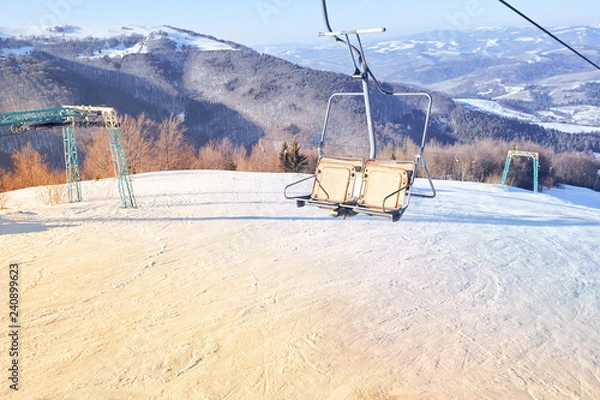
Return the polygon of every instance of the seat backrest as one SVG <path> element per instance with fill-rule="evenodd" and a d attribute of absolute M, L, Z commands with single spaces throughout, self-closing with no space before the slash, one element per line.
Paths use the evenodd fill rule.
<path fill-rule="evenodd" d="M 404 208 L 404 203 L 405 195 L 410 183 L 416 165 L 412 162 L 406 162 L 367 160 L 363 176 L 364 182 L 364 186 L 361 198 L 359 200 L 359 204 L 365 207 L 387 211 L 395 209 Z"/>
<path fill-rule="evenodd" d="M 357 178 L 355 177 L 359 176 L 363 166 L 363 161 L 359 159 L 346 159 L 330 157 L 322 157 L 317 165 L 316 178 L 314 182 L 311 197 L 316 200 L 333 203 L 346 203 L 355 201 L 356 197 L 354 194 Z"/>

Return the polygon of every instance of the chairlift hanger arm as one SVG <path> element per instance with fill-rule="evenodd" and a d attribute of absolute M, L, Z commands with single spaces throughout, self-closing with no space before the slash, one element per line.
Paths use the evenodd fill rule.
<path fill-rule="evenodd" d="M 333 31 L 333 30 L 330 24 L 326 0 L 322 0 L 322 7 L 324 22 L 326 28 L 326 32 L 321 32 L 319 36 L 325 36 L 332 37 L 336 43 L 340 44 L 343 47 L 348 47 L 350 51 L 353 62 L 358 72 L 358 65 L 361 65 L 366 72 L 367 68 L 365 59 L 364 58 L 364 53 L 350 42 L 349 37 L 350 34 L 358 35 L 365 31 L 370 31 L 367 33 L 373 33 L 373 30 L 363 30 L 341 31 Z M 340 37 L 340 36 L 344 36 L 345 40 Z M 358 59 L 358 64 L 356 61 L 356 56 Z"/>
<path fill-rule="evenodd" d="M 517 14 L 538 28 L 565 47 L 593 66 L 600 71 L 600 66 L 592 61 L 587 57 L 562 40 L 551 32 L 536 22 L 507 2 L 503 0 L 498 0 L 503 4 Z"/>
<path fill-rule="evenodd" d="M 335 33 L 331 27 L 329 20 L 328 10 L 327 7 L 326 0 L 322 0 L 322 7 L 324 22 L 327 32 L 333 34 L 333 38 L 334 38 L 336 42 L 347 44 L 347 42 L 342 39 L 337 35 Z"/>
<path fill-rule="evenodd" d="M 382 33 L 386 31 L 386 28 L 376 28 L 372 29 L 364 29 L 344 31 L 328 32 L 320 32 L 319 35 L 322 36 L 334 36 L 356 35 L 365 34 L 378 33 Z"/>
<path fill-rule="evenodd" d="M 349 48 L 351 57 L 356 70 L 354 75 L 366 78 L 367 76 L 371 78 L 380 92 L 386 95 L 393 95 L 393 93 L 384 89 L 367 64 L 366 60 L 360 39 L 360 34 L 382 33 L 386 31 L 386 28 L 364 29 L 344 31 L 333 31 L 333 30 L 330 24 L 326 0 L 322 0 L 322 7 L 324 22 L 327 32 L 320 32 L 320 36 L 330 37 L 343 47 Z M 359 48 L 357 47 L 350 42 L 349 37 L 351 35 L 355 35 L 357 39 Z M 345 40 L 340 37 L 341 36 L 345 36 Z"/>

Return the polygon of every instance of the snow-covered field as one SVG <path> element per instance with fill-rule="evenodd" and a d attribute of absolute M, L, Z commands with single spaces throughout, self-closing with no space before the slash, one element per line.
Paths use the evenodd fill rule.
<path fill-rule="evenodd" d="M 200 51 L 217 51 L 222 50 L 235 51 L 233 47 L 214 38 L 203 35 L 166 26 L 150 28 L 134 25 L 126 26 L 98 26 L 85 28 L 72 26 L 61 28 L 57 30 L 36 31 L 29 28 L 14 28 L 0 27 L 0 38 L 28 37 L 35 36 L 43 38 L 52 38 L 60 40 L 82 40 L 93 37 L 98 38 L 119 38 L 123 36 L 141 36 L 140 41 L 132 46 L 128 47 L 122 42 L 113 47 L 107 41 L 102 49 L 95 51 L 93 55 L 81 55 L 77 58 L 101 58 L 105 57 L 114 58 L 121 58 L 130 54 L 147 54 L 149 41 L 157 39 L 168 39 L 175 43 L 176 48 L 180 50 L 185 47 L 195 47 Z M 35 49 L 29 46 L 16 49 L 6 48 L 0 48 L 0 57 L 12 56 L 24 56 L 29 54 Z"/>
<path fill-rule="evenodd" d="M 567 133 L 575 134 L 580 133 L 594 133 L 600 131 L 598 124 L 598 115 L 600 111 L 600 107 L 586 106 L 576 106 L 552 107 L 549 111 L 536 113 L 536 115 L 529 114 L 504 107 L 494 100 L 468 98 L 453 99 L 458 103 L 464 106 L 484 112 L 502 117 L 516 119 L 539 125 L 547 129 L 552 129 Z M 554 122 L 543 122 L 545 121 L 556 121 Z"/>
<path fill-rule="evenodd" d="M 38 203 L 40 188 L 10 193 L 4 210 L 0 211 L 0 292 L 6 308 L 0 314 L 0 329 L 8 331 L 8 264 L 20 263 L 20 391 L 13 394 L 5 377 L 0 382 L 0 397 L 33 399 L 598 399 L 600 393 L 600 193 L 578 188 L 553 189 L 539 194 L 491 185 L 438 181 L 436 199 L 415 198 L 399 223 L 362 216 L 341 221 L 316 208 L 298 209 L 282 195 L 283 187 L 297 178 L 293 175 L 200 171 L 135 175 L 134 187 L 140 208 L 120 210 L 115 181 L 83 182 L 84 203 L 47 206 Z M 9 338 L 2 333 L 0 367 L 7 372 Z"/>

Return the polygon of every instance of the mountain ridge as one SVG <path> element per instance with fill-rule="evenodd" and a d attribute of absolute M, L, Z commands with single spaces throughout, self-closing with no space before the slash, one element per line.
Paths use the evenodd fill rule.
<path fill-rule="evenodd" d="M 413 35 L 403 35 L 384 39 L 368 37 L 364 39 L 369 61 L 382 80 L 417 86 L 436 91 L 454 98 L 471 98 L 498 101 L 505 107 L 511 105 L 523 108 L 535 115 L 538 108 L 559 107 L 553 114 L 537 115 L 538 122 L 564 123 L 574 125 L 600 126 L 600 99 L 594 91 L 580 90 L 585 83 L 594 88 L 600 86 L 600 73 L 549 37 L 534 28 L 503 28 L 484 28 L 468 31 L 437 31 Z M 312 46 L 298 45 L 267 46 L 263 51 L 303 65 L 333 71 L 347 71 L 347 51 L 335 51 L 336 45 L 324 43 Z M 592 59 L 600 60 L 600 25 L 583 25 L 571 27 L 560 27 L 552 29 L 557 35 Z M 591 121 L 587 118 L 580 120 L 568 110 L 560 109 L 575 105 L 596 107 L 599 117 Z M 551 96 L 550 103 L 537 104 L 544 96 Z"/>
<path fill-rule="evenodd" d="M 0 45 L 0 112 L 48 108 L 69 104 L 111 105 L 121 114 L 137 115 L 143 112 L 152 119 L 159 120 L 174 114 L 184 117 L 189 141 L 197 149 L 207 142 L 228 137 L 235 145 L 249 148 L 261 141 L 279 148 L 281 140 L 291 140 L 294 136 L 305 145 L 312 146 L 318 144 L 327 100 L 332 93 L 342 91 L 360 91 L 360 82 L 344 74 L 308 68 L 269 54 L 262 54 L 246 46 L 189 31 L 166 26 L 157 29 L 122 27 L 112 31 L 112 37 L 95 37 L 88 35 L 90 31 L 69 26 L 56 28 L 46 37 L 9 37 L 5 29 Z M 478 137 L 497 137 L 511 141 L 532 137 L 563 149 L 571 149 L 600 151 L 600 138 L 592 136 L 572 138 L 531 125 L 495 118 L 488 118 L 483 114 L 466 108 L 433 91 L 434 100 L 430 136 L 442 142 L 470 141 Z M 392 117 L 378 113 L 374 116 L 385 140 L 391 134 L 417 139 L 423 119 L 423 104 L 383 96 L 374 91 L 373 97 L 376 108 L 396 112 Z M 357 110 L 358 102 L 344 107 L 345 122 L 351 125 L 345 141 L 352 141 L 362 135 L 360 121 L 364 111 Z M 41 133 L 35 137 L 37 148 L 56 148 L 60 146 L 60 137 L 51 133 Z M 5 154 L 27 142 L 33 135 L 23 138 L 1 137 L 0 148 Z M 384 82 L 385 89 L 407 92 L 415 88 Z"/>

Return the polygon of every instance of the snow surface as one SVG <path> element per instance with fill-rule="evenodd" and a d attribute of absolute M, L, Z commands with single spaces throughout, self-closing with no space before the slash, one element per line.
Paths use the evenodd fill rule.
<path fill-rule="evenodd" d="M 0 27 L 0 37 L 28 37 L 34 34 L 38 37 L 53 38 L 59 38 L 62 40 L 81 40 L 92 37 L 105 39 L 136 35 L 141 36 L 147 39 L 156 36 L 164 37 L 171 40 L 176 43 L 177 49 L 181 50 L 183 46 L 197 47 L 201 51 L 236 50 L 228 44 L 204 35 L 196 34 L 167 26 L 153 27 L 147 27 L 135 25 L 125 25 L 123 26 L 96 26 L 78 27 L 74 26 L 62 27 L 58 29 L 36 32 L 32 32 L 27 28 L 8 28 Z M 109 57 L 119 57 L 127 54 L 147 52 L 143 41 L 130 48 L 123 48 L 122 45 L 115 48 L 106 48 Z M 102 56 L 108 55 L 103 52 Z"/>
<path fill-rule="evenodd" d="M 33 50 L 33 47 L 29 46 L 24 46 L 26 47 L 14 48 L 0 48 L 0 57 L 13 56 L 26 56 L 30 54 Z"/>
<path fill-rule="evenodd" d="M 436 181 L 438 196 L 434 199 L 414 198 L 400 223 L 363 216 L 340 221 L 315 208 L 298 209 L 282 195 L 283 187 L 299 177 L 292 174 L 260 174 L 211 171 L 188 171 L 135 175 L 133 181 L 139 209 L 119 209 L 115 179 L 83 183 L 84 202 L 50 207 L 39 203 L 44 187 L 9 193 L 5 210 L 0 211 L 1 281 L 0 292 L 8 294 L 8 263 L 20 263 L 22 385 L 16 398 L 307 399 L 423 398 L 432 399 L 525 399 L 600 398 L 600 193 L 580 188 L 553 189 L 540 193 L 475 183 Z M 0 314 L 0 326 L 8 327 L 8 312 Z M 8 397 L 10 388 L 0 384 L 0 397 Z"/>
<path fill-rule="evenodd" d="M 600 132 L 600 126 L 584 126 L 585 122 L 589 124 L 598 121 L 598 116 L 600 111 L 600 107 L 586 106 L 578 106 L 552 107 L 549 112 L 540 113 L 541 117 L 561 119 L 560 114 L 564 120 L 564 114 L 570 115 L 571 119 L 580 123 L 583 125 L 554 122 L 542 122 L 538 116 L 514 110 L 504 107 L 495 101 L 491 100 L 468 98 L 459 98 L 453 100 L 464 106 L 503 117 L 517 119 L 542 126 L 548 129 L 553 129 L 570 134 Z"/>
<path fill-rule="evenodd" d="M 94 52 L 94 55 L 88 57 L 83 55 L 79 55 L 78 58 L 81 59 L 85 58 L 96 59 L 105 57 L 114 58 L 121 58 L 131 54 L 148 54 L 148 49 L 145 41 L 141 41 L 130 47 L 127 47 L 122 43 L 114 47 L 110 47 L 107 43 L 101 51 Z"/>

